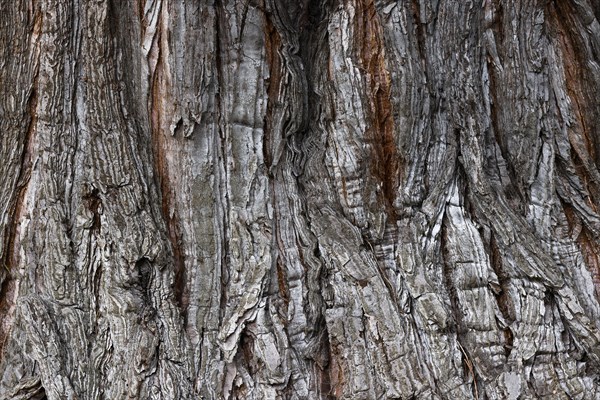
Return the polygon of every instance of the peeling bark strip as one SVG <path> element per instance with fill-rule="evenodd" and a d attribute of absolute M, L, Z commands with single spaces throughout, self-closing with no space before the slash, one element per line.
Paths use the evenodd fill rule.
<path fill-rule="evenodd" d="M 5 399 L 357 399 L 400 398 L 437 399 L 600 398 L 600 99 L 600 7 L 592 0 L 539 1 L 533 0 L 436 1 L 328 0 L 108 1 L 0 1 L 0 326 L 0 398 Z"/>

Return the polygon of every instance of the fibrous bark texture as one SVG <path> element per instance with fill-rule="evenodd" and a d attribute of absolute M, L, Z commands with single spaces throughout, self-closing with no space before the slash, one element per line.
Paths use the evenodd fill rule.
<path fill-rule="evenodd" d="M 533 399 L 599 399 L 600 395 L 600 6 L 599 0 L 0 0 L 0 399 Z"/>

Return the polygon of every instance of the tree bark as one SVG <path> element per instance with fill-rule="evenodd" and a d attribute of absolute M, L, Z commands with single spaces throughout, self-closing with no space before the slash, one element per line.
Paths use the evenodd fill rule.
<path fill-rule="evenodd" d="M 0 399 L 389 399 L 600 399 L 600 99 L 600 2 L 596 0 L 213 0 L 20 0 L 0 2 L 0 365 Z"/>

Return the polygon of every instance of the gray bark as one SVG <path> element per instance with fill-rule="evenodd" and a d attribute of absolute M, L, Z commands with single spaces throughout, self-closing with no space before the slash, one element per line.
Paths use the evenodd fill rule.
<path fill-rule="evenodd" d="M 0 1 L 0 398 L 15 399 L 374 399 L 378 398 L 459 399 L 600 399 L 600 210 L 600 3 L 596 0 L 246 0 L 34 0 Z"/>

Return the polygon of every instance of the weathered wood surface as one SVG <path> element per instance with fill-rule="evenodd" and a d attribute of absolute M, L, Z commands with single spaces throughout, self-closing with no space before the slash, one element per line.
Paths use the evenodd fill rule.
<path fill-rule="evenodd" d="M 596 0 L 309 0 L 142 0 L 0 1 L 0 399 L 246 399 L 387 398 L 460 399 L 600 399 L 600 23 L 600 3 Z"/>

